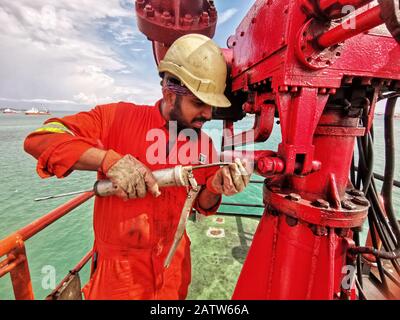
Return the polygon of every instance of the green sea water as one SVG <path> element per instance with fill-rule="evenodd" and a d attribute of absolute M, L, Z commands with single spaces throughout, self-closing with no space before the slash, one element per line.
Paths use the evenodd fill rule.
<path fill-rule="evenodd" d="M 37 202 L 32 200 L 37 197 L 91 188 L 96 178 L 95 172 L 75 172 L 65 179 L 40 179 L 35 172 L 36 161 L 22 150 L 25 136 L 42 124 L 46 117 L 0 114 L 0 239 L 40 217 L 65 202 L 66 198 Z M 192 240 L 192 281 L 188 298 L 193 299 L 226 299 L 230 298 L 258 221 L 254 218 L 224 217 L 223 223 L 219 222 L 212 216 L 197 222 L 189 222 L 188 232 Z M 36 299 L 43 299 L 52 290 L 43 287 L 44 267 L 49 265 L 55 268 L 57 284 L 68 273 L 91 248 L 93 241 L 92 218 L 93 201 L 90 200 L 27 241 L 26 246 L 31 276 Z M 383 119 L 377 115 L 375 122 L 375 172 L 383 173 L 384 156 L 383 141 Z M 255 184 L 249 186 L 244 192 L 233 197 L 225 198 L 225 202 L 234 202 L 262 204 L 262 196 L 261 185 Z M 221 139 L 218 129 L 222 128 L 222 121 L 212 121 L 205 126 L 205 131 L 210 133 L 216 146 L 220 147 Z M 13 298 L 12 288 L 9 274 L 0 279 L 0 300 Z M 276 150 L 280 137 L 279 127 L 276 125 L 270 139 L 265 143 L 255 145 L 255 149 L 267 149 Z M 220 211 L 235 212 L 242 214 L 251 213 L 262 214 L 262 209 L 249 208 L 244 212 L 243 208 L 223 206 Z M 209 238 L 206 234 L 210 227 L 223 229 L 226 235 L 222 238 Z M 242 130 L 251 127 L 253 119 L 247 118 L 238 123 L 236 127 Z M 400 189 L 394 189 L 394 204 L 398 214 L 400 207 Z M 81 279 L 84 284 L 88 279 L 89 269 L 87 265 L 81 272 Z M 400 121 L 396 119 L 396 139 L 400 133 Z M 396 162 L 399 163 L 400 150 L 397 138 Z M 52 116 L 62 116 L 67 113 L 56 113 Z M 396 179 L 400 179 L 399 170 L 396 170 Z M 261 180 L 261 177 L 253 176 L 253 179 Z M 339 148 L 331 152 L 340 152 Z"/>

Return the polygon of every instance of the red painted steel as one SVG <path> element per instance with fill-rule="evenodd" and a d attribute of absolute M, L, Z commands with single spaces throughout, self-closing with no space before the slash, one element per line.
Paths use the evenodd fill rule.
<path fill-rule="evenodd" d="M 342 267 L 348 263 L 346 255 L 351 236 L 351 229 L 361 226 L 366 218 L 369 204 L 363 195 L 355 196 L 348 179 L 355 138 L 368 132 L 372 124 L 374 110 L 379 90 L 385 86 L 393 86 L 400 77 L 400 46 L 387 34 L 367 33 L 368 29 L 383 23 L 379 16 L 379 7 L 367 10 L 356 18 L 357 29 L 343 32 L 343 27 L 331 28 L 329 18 L 331 9 L 348 3 L 358 7 L 371 1 L 320 1 L 320 9 L 326 9 L 325 15 L 315 11 L 311 16 L 325 17 L 325 21 L 313 19 L 303 9 L 306 1 L 258 1 L 253 6 L 228 42 L 228 46 L 233 50 L 232 76 L 232 88 L 234 92 L 247 93 L 250 102 L 257 101 L 257 97 L 269 95 L 268 104 L 274 104 L 279 114 L 282 138 L 277 155 L 285 164 L 284 172 L 266 180 L 264 190 L 264 201 L 266 208 L 237 284 L 233 299 L 323 299 L 348 298 L 352 291 L 341 287 Z M 362 108 L 367 113 L 366 126 L 358 126 Z M 244 104 L 245 111 L 251 111 L 255 107 Z M 351 100 L 350 108 L 345 97 Z M 362 92 L 359 98 L 356 92 Z"/>
<path fill-rule="evenodd" d="M 354 19 L 355 28 L 343 27 L 345 25 L 349 25 L 345 22 L 321 35 L 317 41 L 318 45 L 324 48 L 331 47 L 335 45 L 359 34 L 369 30 L 380 25 L 384 23 L 381 17 L 381 10 L 379 5 L 378 5 L 360 14 L 353 18 L 348 19 Z"/>
<path fill-rule="evenodd" d="M 212 1 L 202 0 L 194 0 L 190 1 L 176 0 L 172 1 L 168 0 L 135 0 L 135 6 L 138 28 L 142 32 L 153 42 L 153 51 L 155 59 L 157 63 L 163 58 L 169 46 L 178 38 L 186 34 L 193 33 L 203 34 L 210 37 L 214 36 L 217 19 L 217 11 Z"/>
<path fill-rule="evenodd" d="M 34 296 L 30 274 L 26 253 L 23 243 L 10 254 L 15 256 L 15 260 L 9 265 L 10 267 L 9 271 L 13 287 L 15 299 L 18 300 L 33 300 Z"/>

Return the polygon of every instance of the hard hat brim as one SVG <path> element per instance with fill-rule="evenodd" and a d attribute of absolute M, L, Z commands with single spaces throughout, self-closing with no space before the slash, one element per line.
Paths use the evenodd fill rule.
<path fill-rule="evenodd" d="M 212 106 L 212 107 L 223 108 L 227 108 L 231 106 L 231 103 L 227 97 L 223 94 L 208 93 L 198 92 L 193 92 L 189 86 L 189 90 L 199 99 L 206 104 Z"/>

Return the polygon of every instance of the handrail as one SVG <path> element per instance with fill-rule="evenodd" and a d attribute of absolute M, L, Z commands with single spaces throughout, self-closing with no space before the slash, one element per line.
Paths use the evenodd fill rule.
<path fill-rule="evenodd" d="M 80 272 L 82 268 L 86 265 L 93 255 L 93 251 L 91 249 L 78 263 L 73 269 L 69 271 L 69 272 L 50 294 L 47 296 L 46 300 L 50 300 L 59 292 L 72 276 L 73 276 Z"/>
<path fill-rule="evenodd" d="M 6 254 L 13 249 L 18 246 L 18 241 L 25 241 L 65 215 L 74 209 L 94 196 L 94 192 L 88 192 L 74 198 L 48 213 L 45 216 L 41 217 L 7 237 L 1 240 L 0 241 L 0 257 Z"/>
<path fill-rule="evenodd" d="M 15 232 L 5 238 L 0 240 L 0 257 L 7 255 L 7 256 L 4 260 L 0 261 L 0 278 L 9 272 L 13 286 L 14 295 L 17 300 L 29 300 L 34 299 L 32 284 L 29 269 L 24 242 L 42 230 L 68 213 L 94 196 L 94 192 L 87 192 L 67 202 L 43 216 Z"/>

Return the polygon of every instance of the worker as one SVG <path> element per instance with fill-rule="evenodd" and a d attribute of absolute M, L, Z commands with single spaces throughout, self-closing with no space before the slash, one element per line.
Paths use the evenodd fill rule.
<path fill-rule="evenodd" d="M 60 118 L 53 118 L 46 121 L 43 126 L 29 135 L 24 142 L 25 151 L 37 158 L 37 173 L 43 178 L 54 176 L 61 178 L 68 176 L 74 170 L 90 170 L 98 172 L 98 179 L 110 179 L 117 189 L 116 195 L 109 197 L 96 197 L 94 207 L 94 231 L 95 237 L 90 281 L 82 288 L 86 299 L 185 299 L 191 279 L 190 240 L 185 232 L 168 268 L 164 268 L 164 261 L 171 246 L 187 194 L 186 187 L 173 187 L 159 188 L 151 171 L 182 165 L 193 165 L 217 161 L 216 152 L 211 140 L 201 129 L 202 125 L 212 119 L 212 107 L 229 107 L 230 103 L 224 94 L 227 71 L 226 63 L 220 48 L 208 37 L 197 34 L 190 34 L 175 40 L 158 67 L 162 82 L 162 99 L 153 106 L 144 106 L 121 102 L 98 106 L 90 111 Z M 221 203 L 221 195 L 232 195 L 242 191 L 249 182 L 249 171 L 241 161 L 236 159 L 231 165 L 201 172 L 205 182 L 193 206 L 200 214 L 209 215 L 215 213 Z M 158 143 L 154 137 L 161 132 L 166 136 L 166 142 Z M 187 135 L 188 131 L 197 133 L 197 138 Z"/>

